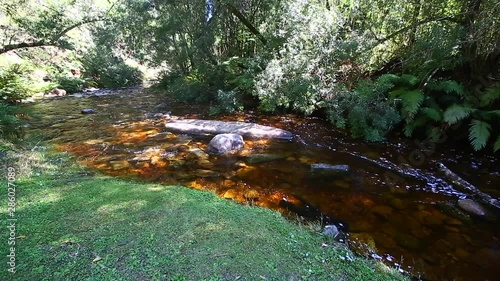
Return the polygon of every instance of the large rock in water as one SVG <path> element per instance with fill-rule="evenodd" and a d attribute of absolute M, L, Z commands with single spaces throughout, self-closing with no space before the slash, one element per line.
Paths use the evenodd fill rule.
<path fill-rule="evenodd" d="M 287 140 L 291 140 L 295 137 L 291 132 L 273 127 L 260 125 L 254 123 L 238 122 L 230 122 L 211 120 L 184 119 L 180 120 L 173 120 L 167 123 L 165 126 L 168 130 L 191 134 L 220 134 L 231 133 L 238 134 L 245 137 L 256 138 L 269 138 Z"/>
<path fill-rule="evenodd" d="M 236 152 L 242 149 L 244 145 L 244 142 L 242 136 L 238 134 L 218 134 L 210 141 L 207 148 L 207 152 L 211 154 L 219 155 L 223 155 Z"/>

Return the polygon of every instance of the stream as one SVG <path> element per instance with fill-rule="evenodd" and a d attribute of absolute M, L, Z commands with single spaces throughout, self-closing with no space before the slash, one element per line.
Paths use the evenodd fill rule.
<path fill-rule="evenodd" d="M 99 91 L 38 101 L 28 105 L 39 117 L 31 120 L 26 130 L 28 134 L 41 135 L 60 150 L 75 154 L 79 162 L 112 176 L 138 178 L 142 180 L 166 184 L 179 184 L 197 189 L 210 190 L 227 199 L 277 210 L 292 218 L 319 219 L 324 224 L 334 223 L 345 228 L 349 245 L 358 254 L 375 258 L 425 280 L 500 280 L 500 211 L 490 206 L 483 206 L 488 210 L 485 216 L 470 215 L 456 205 L 458 199 L 470 198 L 470 194 L 453 187 L 439 172 L 437 163 L 443 163 L 458 175 L 494 198 L 500 198 L 500 165 L 494 156 L 476 154 L 466 148 L 428 143 L 424 145 L 396 136 L 387 143 L 370 144 L 352 139 L 323 120 L 291 115 L 273 116 L 252 112 L 247 112 L 213 118 L 207 115 L 208 108 L 174 101 L 165 96 L 139 88 L 128 88 L 109 91 Z M 232 156 L 209 156 L 204 152 L 211 137 L 168 133 L 164 127 L 167 121 L 166 111 L 176 118 L 189 118 L 252 122 L 288 130 L 298 136 L 292 141 L 245 139 L 244 151 Z M 315 162 L 336 165 L 349 165 L 349 173 L 334 177 L 311 177 L 310 168 Z M 397 181 L 390 181 L 393 166 L 402 169 L 396 175 Z M 94 114 L 81 114 L 84 108 L 95 109 Z"/>

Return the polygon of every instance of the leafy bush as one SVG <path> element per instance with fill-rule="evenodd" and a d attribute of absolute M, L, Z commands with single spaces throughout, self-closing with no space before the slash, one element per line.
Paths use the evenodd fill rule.
<path fill-rule="evenodd" d="M 21 100 L 30 96 L 34 93 L 30 85 L 28 77 L 30 73 L 29 67 L 21 64 L 13 64 L 3 69 L 0 69 L 0 100 L 9 103 L 15 103 Z"/>
<path fill-rule="evenodd" d="M 58 87 L 63 89 L 67 91 L 69 93 L 73 93 L 82 91 L 85 87 L 93 86 L 93 84 L 82 78 L 78 77 L 62 75 L 58 76 L 56 80 L 57 80 Z"/>
<path fill-rule="evenodd" d="M 354 91 L 346 90 L 340 92 L 329 102 L 327 111 L 328 115 L 328 119 L 338 127 L 341 128 L 349 127 L 354 138 L 363 138 L 369 141 L 381 141 L 390 130 L 401 121 L 401 117 L 396 107 L 393 102 L 387 99 L 385 85 L 372 82 L 373 81 L 365 80 L 358 85 Z"/>
<path fill-rule="evenodd" d="M 27 115 L 27 111 L 19 107 L 20 106 L 11 105 L 0 102 L 0 138 L 7 139 L 14 139 L 22 137 L 23 132 L 21 126 L 21 121 L 19 117 Z"/>
<path fill-rule="evenodd" d="M 208 93 L 207 86 L 204 82 L 202 77 L 197 73 L 193 73 L 189 75 L 171 74 L 167 74 L 163 77 L 158 86 L 167 89 L 172 96 L 178 100 L 188 102 L 207 102 L 212 99 Z"/>
<path fill-rule="evenodd" d="M 282 15 L 275 27 L 282 31 L 276 36 L 281 36 L 283 43 L 278 49 L 275 56 L 269 62 L 265 70 L 256 77 L 254 94 L 260 99 L 262 110 L 273 111 L 278 108 L 288 108 L 308 115 L 318 109 L 325 108 L 329 101 L 335 97 L 342 87 L 352 88 L 359 79 L 361 79 L 365 62 L 369 56 L 368 52 L 362 51 L 369 42 L 369 38 L 365 39 L 349 29 L 345 23 L 345 18 L 340 14 L 310 1 L 295 1 L 285 7 Z"/>
<path fill-rule="evenodd" d="M 82 65 L 84 69 L 83 76 L 85 78 L 94 81 L 97 87 L 112 88 L 136 85 L 142 83 L 142 72 L 137 68 L 127 65 L 121 58 L 112 55 L 110 51 L 104 48 L 97 48 L 88 53 L 82 60 Z"/>
<path fill-rule="evenodd" d="M 209 114 L 211 115 L 226 114 L 230 114 L 234 112 L 243 110 L 243 106 L 240 101 L 238 94 L 234 91 L 226 91 L 218 90 L 216 97 L 217 104 L 211 107 Z"/>
<path fill-rule="evenodd" d="M 496 121 L 500 115 L 500 110 L 495 110 L 490 107 L 500 99 L 500 85 L 492 86 L 484 91 L 474 94 L 455 81 L 451 80 L 433 80 L 423 84 L 416 76 L 405 74 L 401 75 L 387 74 L 381 76 L 377 82 L 378 87 L 384 88 L 391 100 L 399 105 L 401 115 L 405 121 L 405 125 L 403 131 L 406 136 L 411 137 L 416 130 L 425 131 L 429 139 L 436 141 L 443 130 L 462 121 L 469 121 L 469 140 L 474 150 L 482 150 L 490 140 L 491 132 L 500 132 L 500 127 Z M 500 134 L 493 146 L 494 151 L 500 150 Z"/>

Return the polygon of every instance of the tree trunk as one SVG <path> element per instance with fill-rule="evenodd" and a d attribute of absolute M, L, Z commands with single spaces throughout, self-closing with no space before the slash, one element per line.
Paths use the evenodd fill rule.
<path fill-rule="evenodd" d="M 230 4 L 225 4 L 228 8 L 230 12 L 240 20 L 240 22 L 244 24 L 250 31 L 252 33 L 258 37 L 261 42 L 265 45 L 268 44 L 266 40 L 263 36 L 253 25 L 237 8 Z"/>

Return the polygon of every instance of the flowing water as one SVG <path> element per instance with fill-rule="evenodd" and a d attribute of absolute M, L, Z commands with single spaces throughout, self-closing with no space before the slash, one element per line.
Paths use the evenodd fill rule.
<path fill-rule="evenodd" d="M 360 254 L 379 259 L 427 280 L 500 280 L 500 228 L 497 210 L 490 209 L 485 217 L 469 216 L 456 206 L 457 200 L 467 196 L 443 180 L 436 169 L 438 161 L 446 164 L 449 168 L 480 189 L 496 198 L 500 197 L 500 167 L 494 156 L 476 156 L 464 149 L 442 146 L 421 148 L 415 143 L 395 137 L 390 143 L 370 144 L 354 141 L 322 120 L 289 115 L 281 116 L 268 116 L 250 112 L 217 118 L 223 120 L 254 122 L 286 129 L 297 135 L 294 141 L 245 140 L 245 149 L 238 154 L 224 157 L 210 156 L 203 152 L 211 137 L 176 134 L 165 131 L 164 125 L 169 119 L 160 114 L 170 111 L 174 117 L 208 119 L 206 108 L 174 102 L 163 96 L 139 89 L 122 89 L 105 93 L 89 94 L 42 101 L 29 105 L 41 118 L 31 121 L 28 133 L 42 135 L 61 150 L 70 152 L 78 156 L 79 161 L 106 174 L 124 177 L 133 177 L 166 184 L 182 184 L 193 188 L 212 190 L 226 199 L 278 210 L 286 214 L 321 220 L 323 224 L 336 223 L 346 231 L 349 246 Z M 310 167 L 315 163 L 350 165 L 349 173 L 333 177 L 311 176 Z M 404 174 L 403 181 L 388 182 L 386 174 L 395 167 L 402 167 L 398 175 Z M 95 108 L 95 114 L 81 114 L 83 108 Z"/>

